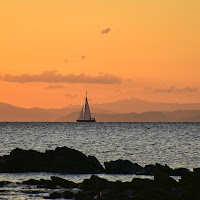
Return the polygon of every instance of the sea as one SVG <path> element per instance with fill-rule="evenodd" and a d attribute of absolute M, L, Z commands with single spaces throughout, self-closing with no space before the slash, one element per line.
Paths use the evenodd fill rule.
<path fill-rule="evenodd" d="M 32 149 L 42 152 L 46 150 L 53 150 L 57 147 L 61 147 L 66 146 L 80 151 L 87 155 L 93 155 L 99 160 L 101 164 L 108 161 L 120 159 L 129 160 L 142 166 L 155 163 L 166 164 L 173 168 L 185 167 L 191 170 L 200 166 L 200 123 L 161 123 L 145 122 L 141 123 L 127 122 L 106 122 L 86 123 L 64 122 L 0 122 L 0 156 L 7 155 L 15 148 Z M 39 189 L 35 186 L 10 184 L 0 189 L 0 199 L 42 199 L 54 190 L 50 189 Z M 40 178 L 49 179 L 52 175 L 61 177 L 76 182 L 81 182 L 86 178 L 90 178 L 91 174 L 82 175 L 78 174 L 73 175 L 54 173 L 0 173 L 0 181 L 5 180 L 15 182 L 20 182 L 31 178 L 40 179 Z M 101 174 L 100 177 L 113 181 L 119 180 L 122 181 L 130 181 L 137 175 L 111 175 Z M 150 176 L 140 176 L 147 178 L 154 178 Z"/>

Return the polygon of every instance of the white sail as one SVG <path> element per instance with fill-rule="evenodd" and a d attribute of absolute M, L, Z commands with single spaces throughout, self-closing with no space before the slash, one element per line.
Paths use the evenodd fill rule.
<path fill-rule="evenodd" d="M 87 94 L 86 97 L 85 104 L 85 108 L 84 119 L 86 120 L 90 120 L 91 119 L 91 115 L 89 106 L 87 98 Z"/>
<path fill-rule="evenodd" d="M 78 117 L 77 122 L 96 122 L 95 118 L 92 118 L 91 115 L 88 101 L 87 97 L 87 93 L 86 91 L 85 105 L 83 105 L 82 110 L 81 110 L 79 118 Z"/>
<path fill-rule="evenodd" d="M 84 108 L 83 106 L 80 114 L 79 119 L 79 120 L 83 120 L 84 119 L 83 112 L 83 108 Z"/>

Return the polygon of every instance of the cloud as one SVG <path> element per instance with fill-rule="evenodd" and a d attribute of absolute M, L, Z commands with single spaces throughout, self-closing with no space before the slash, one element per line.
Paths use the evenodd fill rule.
<path fill-rule="evenodd" d="M 66 87 L 63 85 L 50 85 L 44 88 L 45 89 L 61 89 Z"/>
<path fill-rule="evenodd" d="M 67 94 L 65 94 L 65 98 L 69 99 L 73 99 L 77 98 L 77 95 Z"/>
<path fill-rule="evenodd" d="M 177 93 L 192 92 L 197 92 L 198 90 L 198 88 L 184 87 L 186 88 L 178 88 L 174 86 L 170 86 L 172 87 L 161 89 L 162 88 L 157 88 L 153 90 L 154 92 L 163 93 Z"/>
<path fill-rule="evenodd" d="M 85 60 L 86 58 L 86 56 L 81 56 L 81 60 Z"/>
<path fill-rule="evenodd" d="M 107 34 L 112 30 L 109 28 L 105 28 L 107 29 L 104 29 L 100 32 L 103 34 Z"/>
<path fill-rule="evenodd" d="M 8 82 L 28 83 L 33 82 L 53 83 L 77 83 L 96 84 L 117 84 L 121 83 L 122 80 L 118 77 L 114 75 L 108 74 L 100 74 L 96 76 L 85 75 L 84 73 L 79 75 L 71 74 L 65 75 L 57 73 L 56 69 L 51 71 L 48 71 L 44 72 L 41 74 L 29 74 L 13 75 L 7 74 L 0 76 L 0 80 Z"/>

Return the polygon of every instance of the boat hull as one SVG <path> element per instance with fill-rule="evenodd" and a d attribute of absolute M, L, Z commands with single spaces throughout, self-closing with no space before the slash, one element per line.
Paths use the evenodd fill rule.
<path fill-rule="evenodd" d="M 77 122 L 96 122 L 96 120 L 94 119 L 90 119 L 92 120 L 77 120 Z"/>

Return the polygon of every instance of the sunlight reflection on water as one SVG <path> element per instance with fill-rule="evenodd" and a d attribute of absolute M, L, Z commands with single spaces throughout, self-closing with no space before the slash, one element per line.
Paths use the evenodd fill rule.
<path fill-rule="evenodd" d="M 43 152 L 47 149 L 54 149 L 58 146 L 65 146 L 79 150 L 88 155 L 94 155 L 103 164 L 102 162 L 119 159 L 127 159 L 133 162 L 136 162 L 141 165 L 160 163 L 169 165 L 171 167 L 184 167 L 191 168 L 200 166 L 200 158 L 199 154 L 200 150 L 200 123 L 0 123 L 0 155 L 9 154 L 11 150 L 17 147 L 25 149 L 34 149 Z"/>

